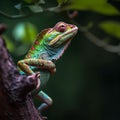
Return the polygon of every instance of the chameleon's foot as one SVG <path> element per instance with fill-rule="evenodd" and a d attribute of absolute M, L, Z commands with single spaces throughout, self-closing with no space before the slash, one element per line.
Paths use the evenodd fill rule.
<path fill-rule="evenodd" d="M 30 78 L 37 80 L 36 81 L 36 88 L 37 90 L 40 86 L 40 72 L 36 72 L 38 73 L 33 74 L 27 77 Z"/>
<path fill-rule="evenodd" d="M 40 100 L 44 102 L 38 107 L 38 110 L 40 113 L 44 110 L 48 108 L 52 105 L 53 101 L 52 100 L 47 94 L 42 91 L 41 91 L 35 96 Z"/>

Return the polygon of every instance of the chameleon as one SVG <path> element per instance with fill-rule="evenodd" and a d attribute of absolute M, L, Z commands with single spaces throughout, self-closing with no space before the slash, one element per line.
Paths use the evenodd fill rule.
<path fill-rule="evenodd" d="M 58 59 L 62 56 L 64 52 L 67 48 L 71 41 L 77 33 L 78 29 L 79 28 L 75 25 L 66 23 L 61 21 L 62 22 L 58 22 L 53 28 L 47 28 L 43 30 L 37 35 L 36 39 L 32 45 L 30 49 L 23 60 L 19 60 L 17 63 L 17 65 L 20 71 L 20 74 L 29 75 L 34 74 L 37 72 L 39 72 L 38 79 L 39 79 L 37 85 L 36 84 L 36 89 L 32 91 L 33 98 L 34 97 L 36 96 L 41 102 L 43 102 L 38 108 L 38 109 L 40 112 L 52 105 L 53 102 L 51 98 L 44 92 L 42 90 L 48 81 L 50 77 L 50 75 L 55 73 L 56 72 L 56 68 L 55 64 Z"/>

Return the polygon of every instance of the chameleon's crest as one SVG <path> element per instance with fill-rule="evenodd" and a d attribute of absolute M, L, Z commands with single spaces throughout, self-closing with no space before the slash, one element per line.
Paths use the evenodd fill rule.
<path fill-rule="evenodd" d="M 39 41 L 39 43 L 42 41 L 44 36 L 51 28 L 47 28 L 47 29 L 42 30 L 38 35 L 35 41 L 35 42 L 38 41 Z"/>

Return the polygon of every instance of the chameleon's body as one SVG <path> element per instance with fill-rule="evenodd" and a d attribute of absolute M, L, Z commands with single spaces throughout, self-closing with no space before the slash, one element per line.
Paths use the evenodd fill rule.
<path fill-rule="evenodd" d="M 35 95 L 41 100 L 44 102 L 39 108 L 40 111 L 46 108 L 52 104 L 52 99 L 46 94 L 42 91 L 41 92 L 42 87 L 46 84 L 50 76 L 50 74 L 55 72 L 56 70 L 54 62 L 58 60 L 62 55 L 69 44 L 72 38 L 76 35 L 78 28 L 74 25 L 69 24 L 62 22 L 58 22 L 53 28 L 49 28 L 42 31 L 37 37 L 34 43 L 28 53 L 25 57 L 25 59 L 18 61 L 18 66 L 20 69 L 20 73 L 23 74 L 33 74 L 36 72 L 40 72 L 39 80 L 40 83 L 37 84 L 37 89 L 34 90 L 33 93 Z"/>

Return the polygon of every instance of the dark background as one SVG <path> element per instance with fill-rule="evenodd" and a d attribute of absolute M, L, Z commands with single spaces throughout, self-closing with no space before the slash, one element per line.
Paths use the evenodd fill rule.
<path fill-rule="evenodd" d="M 44 114 L 48 116 L 49 120 L 108 120 L 120 120 L 120 61 L 120 56 L 117 54 L 108 52 L 102 48 L 97 46 L 89 41 L 83 34 L 82 32 L 78 32 L 77 36 L 73 40 L 71 44 L 61 59 L 56 63 L 57 71 L 55 75 L 51 77 L 44 91 L 50 96 L 51 96 L 54 102 L 52 107 L 47 110 Z M 5 34 L 14 44 L 14 46 L 19 45 L 14 39 L 12 32 L 17 23 L 25 22 L 29 22 L 33 24 L 37 27 L 38 31 L 40 31 L 45 28 L 54 26 L 57 22 L 62 21 L 70 23 L 70 22 L 65 12 L 61 13 L 42 13 L 39 15 L 35 15 L 24 19 L 20 19 L 14 20 L 8 19 L 0 15 L 0 22 L 7 24 L 8 28 Z M 120 21 L 120 17 L 116 16 L 108 16 L 93 12 L 87 11 L 79 11 L 78 15 L 75 19 L 80 25 L 85 26 L 91 20 L 95 25 L 101 21 L 106 20 L 113 20 Z M 0 2 L 0 9 L 10 14 L 17 14 L 16 10 L 12 7 L 19 2 L 18 1 L 12 0 L 5 0 Z M 90 31 L 102 38 L 109 36 L 113 44 L 118 44 L 119 40 L 107 34 L 100 30 L 96 26 Z M 14 52 L 10 52 L 16 64 L 18 60 L 23 59 L 30 45 L 26 45 L 24 52 L 22 53 L 17 52 L 17 48 L 14 49 Z M 48 6 L 56 6 L 57 4 L 56 2 L 51 0 L 46 2 Z M 120 5 L 117 1 L 110 0 L 109 2 L 115 6 L 119 9 Z M 22 46 L 22 43 L 18 46 Z M 29 40 L 28 43 L 29 44 Z"/>

